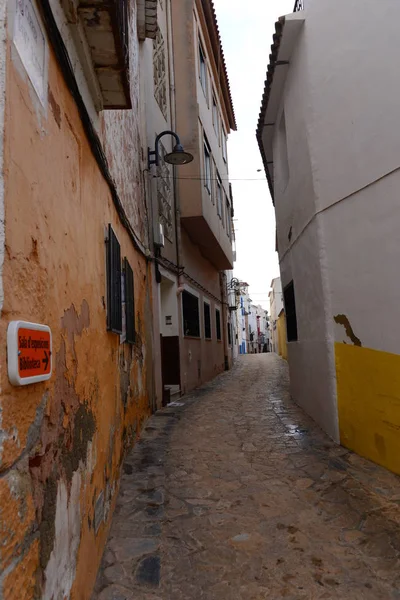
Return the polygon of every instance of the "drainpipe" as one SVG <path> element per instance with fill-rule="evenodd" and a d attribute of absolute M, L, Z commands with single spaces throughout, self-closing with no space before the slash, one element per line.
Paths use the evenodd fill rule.
<path fill-rule="evenodd" d="M 224 366 L 226 371 L 229 370 L 229 346 L 227 329 L 228 319 L 227 315 L 228 313 L 227 283 L 227 277 L 225 272 L 220 272 L 220 285 L 221 291 L 222 313 L 222 330 L 223 334 L 224 356 Z"/>
<path fill-rule="evenodd" d="M 173 131 L 176 131 L 175 78 L 174 73 L 173 39 L 172 32 L 173 27 L 172 23 L 171 4 L 171 0 L 167 0 L 166 4 L 167 14 L 167 40 L 168 46 L 170 93 L 170 109 L 171 127 Z M 178 294 L 183 290 L 183 276 L 181 275 L 182 261 L 181 222 L 181 216 L 179 196 L 176 187 L 176 167 L 173 167 L 173 183 L 175 211 L 174 212 L 176 246 L 176 262 L 179 271 L 178 276 Z"/>

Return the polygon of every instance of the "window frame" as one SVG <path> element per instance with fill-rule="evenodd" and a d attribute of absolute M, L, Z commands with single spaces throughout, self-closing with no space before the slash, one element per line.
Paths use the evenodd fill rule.
<path fill-rule="evenodd" d="M 208 102 L 208 79 L 207 72 L 208 72 L 206 55 L 203 48 L 203 45 L 200 39 L 198 40 L 199 62 L 199 77 L 200 81 L 205 97 Z"/>
<path fill-rule="evenodd" d="M 182 310 L 182 316 L 183 336 L 191 338 L 201 339 L 201 333 L 200 310 L 200 300 L 198 296 L 190 291 L 184 289 L 181 294 Z M 196 331 L 199 333 L 195 333 L 192 331 L 186 333 L 187 329 L 186 328 L 187 318 L 185 321 L 185 303 L 184 299 L 188 296 L 192 297 L 191 298 L 196 300 L 197 304 L 197 324 Z"/>
<path fill-rule="evenodd" d="M 212 97 L 212 118 L 214 131 L 217 137 L 219 145 L 220 145 L 220 129 L 219 120 L 220 122 L 218 104 L 216 98 L 215 92 L 213 90 Z"/>
<path fill-rule="evenodd" d="M 221 129 L 222 143 L 222 154 L 224 162 L 227 164 L 227 135 L 226 135 L 224 126 L 222 125 Z"/>

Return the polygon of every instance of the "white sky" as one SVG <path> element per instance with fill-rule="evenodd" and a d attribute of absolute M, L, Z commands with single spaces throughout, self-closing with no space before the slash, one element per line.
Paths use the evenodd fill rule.
<path fill-rule="evenodd" d="M 246 3 L 241 0 L 214 0 L 228 72 L 236 118 L 238 131 L 230 134 L 228 144 L 229 174 L 232 183 L 235 218 L 237 261 L 235 265 L 235 276 L 248 282 L 250 286 L 249 293 L 254 303 L 261 304 L 269 310 L 268 294 L 271 280 L 279 274 L 278 260 L 275 250 L 275 223 L 273 207 L 255 135 L 272 39 L 278 17 L 292 12 L 295 0 L 250 0 Z M 256 179 L 259 181 L 250 181 L 245 179 Z M 256 169 L 263 169 L 259 174 Z"/>

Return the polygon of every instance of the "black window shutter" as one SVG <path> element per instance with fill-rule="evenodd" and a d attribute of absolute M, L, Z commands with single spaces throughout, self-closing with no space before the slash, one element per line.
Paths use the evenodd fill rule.
<path fill-rule="evenodd" d="M 122 304 L 121 281 L 121 251 L 119 242 L 110 224 L 108 226 L 108 238 L 106 248 L 107 287 L 107 329 L 115 333 L 122 334 Z"/>
<path fill-rule="evenodd" d="M 126 320 L 126 342 L 133 344 L 135 343 L 135 315 L 134 292 L 134 278 L 133 271 L 127 259 L 125 257 L 124 262 L 125 286 L 125 298 Z"/>

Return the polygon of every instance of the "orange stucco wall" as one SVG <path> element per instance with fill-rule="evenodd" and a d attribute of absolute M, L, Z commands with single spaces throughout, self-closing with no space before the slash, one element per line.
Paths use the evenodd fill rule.
<path fill-rule="evenodd" d="M 7 573 L 0 596 L 7 600 L 60 598 L 89 599 L 106 538 L 116 494 L 124 449 L 134 440 L 148 414 L 152 387 L 151 364 L 151 332 L 145 324 L 151 322 L 151 274 L 149 264 L 134 250 L 127 233 L 120 223 L 107 186 L 92 155 L 75 106 L 52 54 L 49 63 L 49 101 L 47 112 L 40 108 L 28 81 L 14 63 L 8 51 L 5 128 L 5 198 L 6 228 L 4 276 L 5 299 L 0 326 L 1 404 L 2 411 L 3 447 L 0 465 L 0 495 L 2 544 L 1 571 Z M 9 385 L 6 366 L 6 332 L 9 321 L 18 319 L 44 323 L 51 327 L 53 336 L 53 374 L 50 381 L 19 388 Z M 121 244 L 121 253 L 128 258 L 134 271 L 137 339 L 135 346 L 120 345 L 119 336 L 106 332 L 105 227 L 111 224 Z"/>

